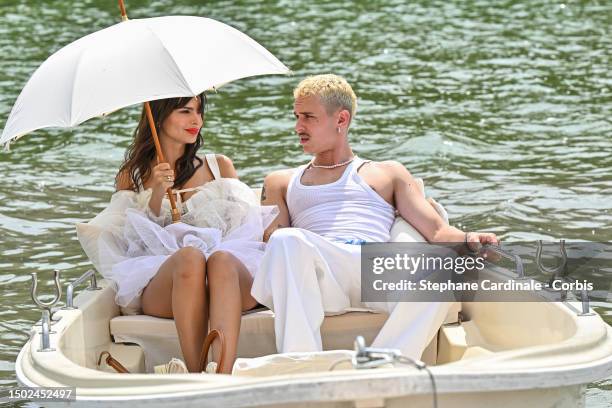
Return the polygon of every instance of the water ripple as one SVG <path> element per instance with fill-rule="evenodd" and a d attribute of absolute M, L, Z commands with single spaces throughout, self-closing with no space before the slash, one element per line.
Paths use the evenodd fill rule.
<path fill-rule="evenodd" d="M 513 3 L 489 0 L 408 2 L 401 1 L 357 2 L 342 8 L 335 2 L 214 2 L 164 0 L 153 2 L 129 2 L 130 18 L 177 14 L 203 15 L 218 19 L 248 33 L 287 64 L 296 75 L 284 77 L 261 77 L 235 82 L 210 95 L 205 130 L 205 150 L 224 153 L 232 158 L 241 177 L 249 184 L 260 185 L 266 172 L 306 162 L 293 131 L 291 90 L 304 75 L 333 71 L 346 76 L 359 96 L 359 106 L 350 137 L 357 154 L 376 160 L 400 160 L 414 175 L 425 179 L 427 193 L 446 205 L 453 224 L 465 229 L 494 231 L 506 240 L 560 239 L 612 241 L 611 199 L 612 193 L 612 37 L 609 24 L 612 7 L 608 2 L 555 2 L 540 0 Z M 4 291 L 0 301 L 0 383 L 14 385 L 13 362 L 31 324 L 38 316 L 29 303 L 29 271 L 46 275 L 40 290 L 51 290 L 50 269 L 66 269 L 66 278 L 75 276 L 89 265 L 76 240 L 73 223 L 90 219 L 105 206 L 114 189 L 113 180 L 139 116 L 139 107 L 131 107 L 83 124 L 73 131 L 49 130 L 35 132 L 13 144 L 11 153 L 0 152 L 0 285 Z M 88 0 L 82 2 L 7 0 L 0 5 L 0 124 L 8 115 L 16 97 L 33 71 L 48 55 L 74 39 L 119 21 L 115 2 Z M 611 403 L 608 380 L 590 386 L 587 405 L 600 408 Z M 610 316 L 611 304 L 599 305 L 599 312 Z"/>

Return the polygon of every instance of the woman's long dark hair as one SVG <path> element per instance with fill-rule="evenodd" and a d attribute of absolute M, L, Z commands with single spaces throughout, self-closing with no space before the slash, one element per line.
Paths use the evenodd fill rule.
<path fill-rule="evenodd" d="M 132 185 L 131 189 L 138 192 L 150 175 L 151 171 L 151 164 L 157 157 L 150 127 L 143 107 L 142 114 L 135 132 L 133 141 L 126 151 L 124 161 L 119 170 L 116 185 L 120 178 L 129 177 Z M 180 188 L 191 178 L 197 169 L 203 165 L 203 161 L 196 154 L 203 142 L 201 130 L 195 142 L 186 145 L 184 154 L 175 163 L 175 179 L 173 188 Z M 192 97 L 180 97 L 158 100 L 150 102 L 151 111 L 156 122 L 156 127 L 159 135 L 161 125 L 174 110 L 181 108 L 188 104 Z M 203 93 L 197 97 L 200 101 L 200 113 L 204 120 L 204 114 L 207 96 Z"/>

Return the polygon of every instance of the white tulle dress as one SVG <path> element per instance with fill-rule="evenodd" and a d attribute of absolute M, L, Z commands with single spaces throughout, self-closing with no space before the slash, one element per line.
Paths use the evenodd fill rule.
<path fill-rule="evenodd" d="M 139 192 L 121 191 L 114 193 L 108 206 L 89 223 L 77 225 L 77 235 L 86 253 L 98 271 L 116 285 L 116 302 L 126 314 L 140 313 L 140 296 L 143 290 L 169 256 L 181 248 L 192 247 L 199 249 L 207 258 L 213 253 L 221 250 L 230 252 L 243 263 L 253 276 L 257 271 L 265 246 L 262 240 L 264 230 L 276 216 L 279 210 L 274 206 L 260 206 L 257 194 L 245 184 L 236 179 L 221 178 L 214 155 L 205 156 L 216 179 L 198 187 L 177 192 L 196 191 L 187 201 L 181 203 L 179 194 L 177 204 L 182 214 L 180 223 L 172 223 L 169 200 L 163 199 L 160 216 L 154 216 L 148 205 L 152 193 L 150 189 Z"/>

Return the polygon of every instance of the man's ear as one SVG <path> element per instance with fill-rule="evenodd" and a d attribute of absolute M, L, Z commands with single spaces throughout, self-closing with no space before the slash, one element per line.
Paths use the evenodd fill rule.
<path fill-rule="evenodd" d="M 344 128 L 348 128 L 348 127 L 350 123 L 350 116 L 351 116 L 348 110 L 344 109 L 340 110 L 340 111 L 338 115 L 337 126 Z"/>

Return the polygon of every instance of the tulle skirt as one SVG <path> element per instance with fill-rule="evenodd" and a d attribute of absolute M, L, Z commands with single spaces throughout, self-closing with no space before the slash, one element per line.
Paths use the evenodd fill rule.
<path fill-rule="evenodd" d="M 134 303 L 135 298 L 139 297 L 149 282 L 156 274 L 163 263 L 173 254 L 181 248 L 192 247 L 200 250 L 206 258 L 218 251 L 227 251 L 240 260 L 252 275 L 256 273 L 266 245 L 260 240 L 253 239 L 261 229 L 257 218 L 243 224 L 222 238 L 221 229 L 197 227 L 181 222 L 162 227 L 149 219 L 140 211 L 129 208 L 126 212 L 125 236 L 128 247 L 124 257 L 113 265 L 106 277 L 114 281 L 117 286 L 116 302 L 120 306 L 125 307 Z M 106 251 L 100 247 L 102 257 Z M 113 252 L 108 250 L 109 255 Z"/>
<path fill-rule="evenodd" d="M 112 195 L 109 206 L 88 223 L 77 225 L 77 234 L 83 248 L 98 271 L 107 279 L 112 281 L 117 290 L 116 303 L 123 308 L 136 306 L 143 290 L 168 258 L 181 248 L 192 247 L 201 251 L 205 258 L 218 251 L 227 251 L 240 260 L 252 275 L 256 274 L 264 250 L 263 233 L 279 212 L 277 206 L 261 206 L 257 195 L 245 184 L 236 179 L 223 178 L 209 182 L 195 189 L 195 193 L 184 203 L 179 203 L 182 214 L 180 223 L 171 223 L 169 200 L 162 200 L 162 208 L 159 216 L 152 213 L 148 204 L 151 197 L 151 189 L 139 192 L 119 191 Z M 127 313 L 139 313 L 137 309 Z"/>

